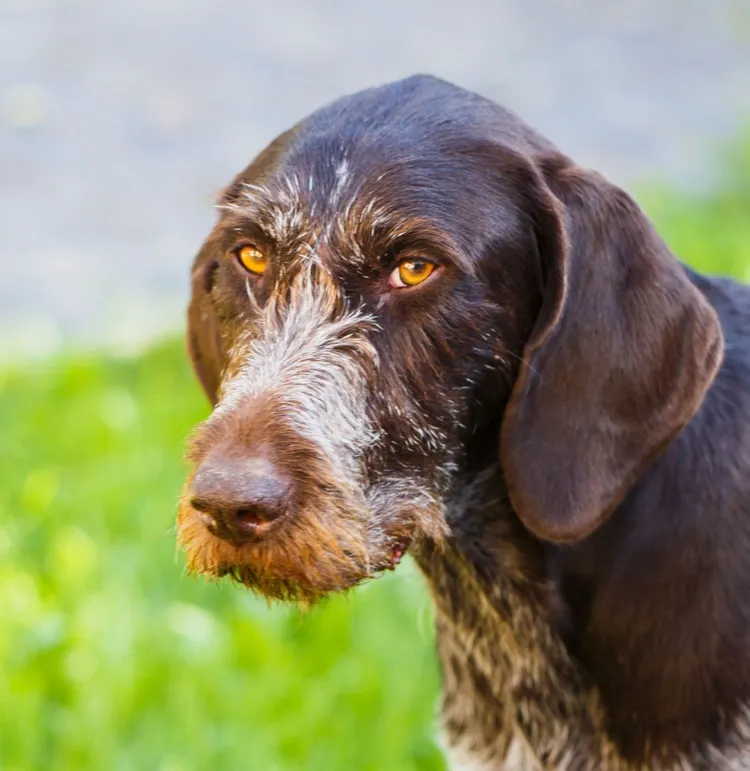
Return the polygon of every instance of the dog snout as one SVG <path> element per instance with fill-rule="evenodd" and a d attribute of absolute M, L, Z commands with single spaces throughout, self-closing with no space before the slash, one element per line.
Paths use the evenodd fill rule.
<path fill-rule="evenodd" d="M 274 464 L 264 458 L 256 457 L 237 459 L 214 455 L 205 459 L 198 467 L 192 481 L 190 491 L 190 504 L 199 514 L 210 531 L 221 538 L 236 543 L 256 539 L 266 534 L 278 520 L 288 512 L 291 503 L 292 483 Z"/>

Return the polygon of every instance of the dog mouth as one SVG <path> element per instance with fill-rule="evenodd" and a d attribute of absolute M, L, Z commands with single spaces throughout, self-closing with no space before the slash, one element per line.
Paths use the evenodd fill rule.
<path fill-rule="evenodd" d="M 389 516 L 390 524 L 372 517 L 369 511 L 346 507 L 318 511 L 310 508 L 295 514 L 291 512 L 270 522 L 256 516 L 234 517 L 230 528 L 218 518 L 192 507 L 190 497 L 181 503 L 178 519 L 178 540 L 186 552 L 189 572 L 213 579 L 228 578 L 269 599 L 295 601 L 310 604 L 328 595 L 348 590 L 383 573 L 396 570 L 413 544 L 415 522 L 396 521 Z"/>
<path fill-rule="evenodd" d="M 392 545 L 390 549 L 390 561 L 384 570 L 388 570 L 392 571 L 396 569 L 406 555 L 411 545 L 413 539 L 401 538 Z"/>
<path fill-rule="evenodd" d="M 254 528 L 253 532 L 240 539 L 228 539 L 211 527 L 205 528 L 215 538 L 225 541 L 229 540 L 234 547 L 234 559 L 217 566 L 216 578 L 233 577 L 249 588 L 256 589 L 255 572 L 252 564 L 262 560 L 263 549 L 271 549 L 275 547 L 264 538 L 273 527 L 261 522 L 262 530 Z M 372 560 L 368 569 L 364 564 L 358 576 L 352 576 L 341 589 L 348 589 L 357 584 L 374 578 L 383 573 L 395 571 L 406 556 L 413 543 L 413 537 L 401 535 L 385 549 L 384 553 Z"/>
<path fill-rule="evenodd" d="M 344 589 L 351 588 L 351 585 L 377 577 L 378 574 L 395 571 L 407 555 L 412 544 L 412 539 L 401 538 L 390 547 L 386 556 L 368 571 L 363 571 L 361 576 L 349 586 L 340 587 Z M 237 559 L 231 562 L 227 562 L 218 567 L 215 577 L 220 578 L 228 576 L 233 577 L 247 575 L 248 562 L 243 557 L 241 546 L 237 547 Z M 245 578 L 240 578 L 240 582 L 251 588 L 255 588 L 254 582 L 248 582 Z M 249 540 L 245 543 L 259 543 L 260 536 L 255 541 Z"/>

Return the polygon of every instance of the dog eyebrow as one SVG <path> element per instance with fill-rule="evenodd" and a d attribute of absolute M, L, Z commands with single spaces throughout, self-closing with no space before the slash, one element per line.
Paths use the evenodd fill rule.
<path fill-rule="evenodd" d="M 430 217 L 400 213 L 383 204 L 380 195 L 367 196 L 366 186 L 362 184 L 356 186 L 345 200 L 339 200 L 317 226 L 307 220 L 316 216 L 315 202 L 309 195 L 308 185 L 303 185 L 297 174 L 281 176 L 279 187 L 245 182 L 236 183 L 221 195 L 217 208 L 242 224 L 249 219 L 275 240 L 293 239 L 312 248 L 330 240 L 332 233 L 342 234 L 350 227 L 353 234 L 359 234 L 359 242 L 378 240 L 385 251 L 395 252 L 424 250 L 428 256 L 438 256 L 441 262 L 453 265 L 470 276 L 475 276 L 474 264 L 449 233 Z M 355 250 L 360 262 L 365 260 L 362 244 L 358 243 Z"/>
<path fill-rule="evenodd" d="M 450 234 L 430 219 L 425 217 L 406 217 L 400 221 L 396 220 L 385 238 L 395 251 L 404 251 L 415 252 L 421 249 L 425 250 L 428 256 L 439 256 L 441 261 L 452 264 L 468 275 L 475 276 L 476 272 L 474 264 Z"/>

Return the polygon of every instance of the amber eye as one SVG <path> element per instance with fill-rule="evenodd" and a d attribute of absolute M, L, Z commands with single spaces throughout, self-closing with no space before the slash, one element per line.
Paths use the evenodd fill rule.
<path fill-rule="evenodd" d="M 389 286 L 399 288 L 415 286 L 425 281 L 432 274 L 436 267 L 435 263 L 422 259 L 411 259 L 400 262 L 389 276 Z"/>
<path fill-rule="evenodd" d="M 254 274 L 263 274 L 266 269 L 267 264 L 267 260 L 263 253 L 256 247 L 251 245 L 246 245 L 239 248 L 235 252 L 240 263 L 246 270 Z"/>

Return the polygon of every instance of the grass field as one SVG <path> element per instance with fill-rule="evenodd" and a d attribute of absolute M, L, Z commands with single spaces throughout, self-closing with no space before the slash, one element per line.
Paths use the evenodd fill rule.
<path fill-rule="evenodd" d="M 157 771 L 234 770 L 399 771 L 444 768 L 433 738 L 438 677 L 432 642 L 431 610 L 418 574 L 412 565 L 302 616 L 289 608 L 271 607 L 232 586 L 207 584 L 186 576 L 174 543 L 173 516 L 185 469 L 180 457 L 184 437 L 208 411 L 190 373 L 179 342 L 170 341 L 128 361 L 96 355 L 66 356 L 41 364 L 0 370 L 0 767 L 1 771 L 55 770 Z M 750 265 L 750 143 L 741 143 L 733 150 L 725 187 L 712 197 L 692 198 L 654 189 L 642 199 L 675 252 L 699 269 L 747 278 Z"/>

